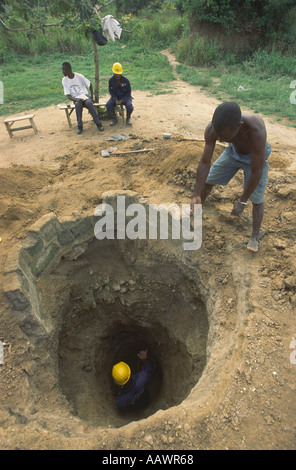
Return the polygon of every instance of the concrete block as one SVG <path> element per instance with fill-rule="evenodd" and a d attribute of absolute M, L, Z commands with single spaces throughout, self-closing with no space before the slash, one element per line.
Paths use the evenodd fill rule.
<path fill-rule="evenodd" d="M 9 303 L 13 310 L 22 311 L 29 307 L 30 307 L 30 302 L 24 292 L 24 289 L 17 274 L 18 273 L 12 273 L 4 277 L 3 288 L 4 292 L 7 299 Z"/>
<path fill-rule="evenodd" d="M 34 232 L 32 232 L 28 234 L 28 235 L 21 244 L 23 249 L 31 256 L 33 257 L 43 251 L 44 245 L 38 233 Z"/>
<path fill-rule="evenodd" d="M 82 243 L 73 247 L 71 251 L 64 257 L 67 258 L 68 258 L 72 260 L 76 260 L 79 257 L 84 254 L 88 247 L 88 243 L 87 242 L 83 242 L 85 243 Z"/>
<path fill-rule="evenodd" d="M 52 239 L 56 237 L 57 233 L 60 229 L 60 223 L 57 216 L 53 213 L 48 213 L 50 214 L 46 214 L 42 217 L 29 228 L 29 234 L 34 233 L 38 233 L 41 238 L 46 242 L 44 243 L 49 243 Z"/>
<path fill-rule="evenodd" d="M 58 240 L 61 245 L 65 245 L 70 243 L 74 241 L 75 240 L 75 236 L 74 235 L 70 229 L 64 229 L 66 230 L 62 230 L 58 235 Z"/>
<path fill-rule="evenodd" d="M 59 247 L 57 243 L 53 242 L 46 247 L 40 256 L 36 257 L 33 262 L 31 266 L 31 270 L 33 274 L 33 275 L 37 277 L 41 275 L 46 268 L 47 268 L 58 252 L 59 251 Z"/>
<path fill-rule="evenodd" d="M 75 238 L 89 233 L 93 233 L 94 224 L 93 217 L 88 217 L 84 219 L 74 225 L 71 229 L 71 231 Z"/>

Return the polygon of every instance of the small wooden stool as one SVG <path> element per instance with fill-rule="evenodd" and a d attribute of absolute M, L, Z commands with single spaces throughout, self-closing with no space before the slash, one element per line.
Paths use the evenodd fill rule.
<path fill-rule="evenodd" d="M 65 110 L 66 116 L 68 122 L 69 128 L 72 128 L 71 118 L 70 117 L 75 108 L 75 105 L 71 103 L 72 104 L 64 105 L 58 105 L 58 108 L 61 110 Z M 104 107 L 107 105 L 104 103 L 93 103 L 94 107 L 97 109 L 100 107 Z"/>
<path fill-rule="evenodd" d="M 35 135 L 38 131 L 33 119 L 35 115 L 31 114 L 32 115 L 27 115 L 16 117 L 10 117 L 5 119 L 4 122 L 5 125 L 7 130 L 10 137 L 11 139 L 13 136 L 13 132 L 26 129 L 33 128 Z M 18 122 L 22 120 L 26 120 L 27 118 L 30 122 L 30 124 L 31 125 L 14 128 L 12 128 L 12 125 L 16 122 Z"/>

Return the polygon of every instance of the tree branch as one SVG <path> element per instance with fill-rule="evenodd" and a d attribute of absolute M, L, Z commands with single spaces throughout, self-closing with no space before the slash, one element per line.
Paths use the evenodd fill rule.
<path fill-rule="evenodd" d="M 106 7 L 113 3 L 116 0 L 108 0 L 110 1 L 105 4 L 101 6 L 97 5 L 94 6 L 93 9 L 95 13 L 101 21 L 103 19 L 100 16 L 99 12 L 105 8 Z"/>
<path fill-rule="evenodd" d="M 32 29 L 34 29 L 30 27 L 13 29 L 6 26 L 2 19 L 0 19 L 0 22 L 6 31 L 16 32 L 21 31 L 27 31 Z M 35 26 L 33 27 L 35 28 L 52 27 L 56 26 L 60 26 L 64 23 L 58 23 L 47 24 Z"/>
<path fill-rule="evenodd" d="M 141 25 L 139 24 L 137 25 L 131 30 L 122 29 L 123 32 L 132 33 L 134 32 L 136 28 L 141 27 Z"/>

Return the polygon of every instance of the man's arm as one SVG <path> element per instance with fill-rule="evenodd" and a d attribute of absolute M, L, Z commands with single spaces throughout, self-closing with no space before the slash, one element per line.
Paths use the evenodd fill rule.
<path fill-rule="evenodd" d="M 195 186 L 194 191 L 193 197 L 191 203 L 191 210 L 194 204 L 201 204 L 201 195 L 203 190 L 205 186 L 206 181 L 211 165 L 211 161 L 212 157 L 215 147 L 216 139 L 211 122 L 207 127 L 205 131 L 205 145 L 201 159 L 197 169 Z"/>
<path fill-rule="evenodd" d="M 126 87 L 126 91 L 125 95 L 129 97 L 131 97 L 131 88 L 130 81 L 126 78 L 125 78 L 127 86 Z"/>
<path fill-rule="evenodd" d="M 93 100 L 93 87 L 91 82 L 90 81 L 89 87 L 91 98 L 92 102 Z"/>
<path fill-rule="evenodd" d="M 78 99 L 76 99 L 70 94 L 65 95 L 67 96 L 67 98 L 75 103 L 77 100 Z"/>

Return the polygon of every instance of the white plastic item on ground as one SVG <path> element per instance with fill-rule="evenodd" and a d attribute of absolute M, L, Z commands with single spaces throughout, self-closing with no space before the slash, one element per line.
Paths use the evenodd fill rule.
<path fill-rule="evenodd" d="M 120 39 L 122 31 L 122 29 L 118 21 L 111 15 L 108 15 L 103 18 L 102 17 L 101 23 L 103 31 L 104 34 L 107 40 L 111 40 L 115 41 L 116 39 Z"/>

